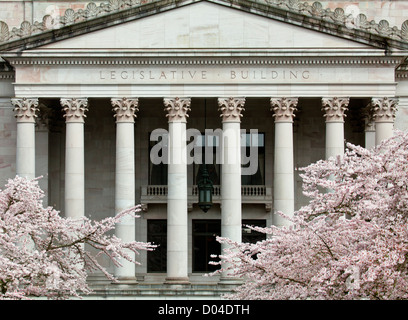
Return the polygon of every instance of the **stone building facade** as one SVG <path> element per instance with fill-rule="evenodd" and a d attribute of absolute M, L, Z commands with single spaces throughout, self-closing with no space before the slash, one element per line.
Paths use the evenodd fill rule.
<path fill-rule="evenodd" d="M 227 276 L 202 277 L 215 268 L 208 264 L 211 255 L 222 251 L 214 235 L 226 236 L 239 241 L 256 241 L 263 238 L 242 225 L 282 225 L 286 222 L 274 213 L 281 211 L 290 215 L 308 201 L 302 196 L 302 182 L 297 169 L 321 159 L 343 154 L 346 141 L 371 148 L 393 134 L 394 129 L 408 129 L 408 78 L 407 67 L 408 47 L 408 1 L 348 1 L 220 0 L 112 0 L 107 1 L 5 1 L 0 3 L 0 177 L 2 183 L 16 174 L 32 178 L 43 175 L 39 183 L 46 192 L 45 203 L 57 208 L 67 217 L 88 216 L 99 219 L 134 205 L 141 204 L 140 218 L 123 221 L 116 229 L 117 236 L 127 240 L 152 241 L 161 245 L 155 252 L 140 255 L 140 267 L 124 263 L 124 267 L 115 269 L 106 262 L 107 267 L 121 279 L 124 287 L 112 287 L 93 278 L 98 294 L 105 296 L 125 295 L 159 297 L 175 294 L 176 289 L 189 296 L 215 297 L 235 283 Z M 198 183 L 201 177 L 204 158 L 213 186 L 212 207 L 205 213 L 198 206 Z"/>

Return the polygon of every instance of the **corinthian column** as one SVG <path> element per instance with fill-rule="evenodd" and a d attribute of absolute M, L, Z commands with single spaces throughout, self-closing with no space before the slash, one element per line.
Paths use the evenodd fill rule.
<path fill-rule="evenodd" d="M 393 136 L 393 130 L 395 115 L 396 110 L 397 112 L 397 104 L 398 100 L 394 98 L 383 97 L 385 98 L 373 98 L 371 101 L 373 116 L 375 123 L 376 132 L 375 135 L 375 144 L 378 145 L 383 141 Z"/>
<path fill-rule="evenodd" d="M 35 118 L 37 117 L 36 113 L 38 110 L 38 99 L 34 98 L 14 98 L 10 100 L 14 106 L 15 115 L 17 123 L 16 160 L 16 175 L 30 179 L 35 178 Z"/>
<path fill-rule="evenodd" d="M 125 210 L 135 206 L 135 177 L 134 132 L 134 124 L 138 107 L 138 98 L 111 99 L 115 119 L 116 117 L 116 159 L 115 182 L 115 213 L 117 214 Z M 133 217 L 128 215 L 121 220 L 115 227 L 115 235 L 119 238 L 126 242 L 130 242 L 135 241 L 135 222 Z M 127 260 L 123 259 L 119 262 L 123 265 L 120 267 L 115 267 L 115 275 L 121 282 L 128 281 L 135 282 L 135 264 Z M 128 254 L 134 261 L 135 257 L 135 253 L 131 251 L 127 251 Z"/>
<path fill-rule="evenodd" d="M 274 119 L 275 119 L 275 139 L 274 162 L 274 209 L 275 213 L 279 211 L 287 215 L 292 216 L 294 212 L 294 175 L 293 126 L 294 112 L 297 110 L 298 98 L 271 98 L 270 101 Z M 279 215 L 274 215 L 274 225 L 280 226 L 288 224 L 288 221 L 284 219 Z"/>
<path fill-rule="evenodd" d="M 322 109 L 325 113 L 324 116 L 326 120 L 326 159 L 340 155 L 344 155 L 344 118 L 346 117 L 345 113 L 348 109 L 347 107 L 349 103 L 349 98 L 339 98 L 335 97 L 333 98 L 322 98 Z"/>
<path fill-rule="evenodd" d="M 365 126 L 365 148 L 370 149 L 374 147 L 375 147 L 375 124 L 372 109 L 371 103 L 364 109 L 363 113 L 363 117 Z"/>
<path fill-rule="evenodd" d="M 241 112 L 244 111 L 245 98 L 218 98 L 219 111 L 221 112 L 223 135 L 221 144 L 223 156 L 221 172 L 221 236 L 225 237 L 237 242 L 242 242 L 242 216 L 241 193 L 241 167 L 240 124 L 242 115 Z M 228 283 L 235 280 L 229 276 L 226 271 L 221 276 L 221 283 Z M 227 245 L 223 244 L 221 248 L 225 249 Z"/>
<path fill-rule="evenodd" d="M 187 180 L 187 158 L 186 135 L 186 126 L 189 108 L 192 100 L 188 98 L 164 98 L 165 111 L 167 111 L 166 117 L 168 118 L 169 128 L 168 144 L 169 148 L 168 171 L 168 189 L 167 212 L 167 274 L 166 283 L 171 284 L 189 284 L 188 271 L 188 225 Z"/>
<path fill-rule="evenodd" d="M 88 102 L 86 98 L 61 98 L 60 102 L 63 109 L 66 123 L 66 135 L 65 158 L 65 216 L 71 218 L 82 218 L 85 214 L 85 199 L 84 144 L 84 118 L 86 117 L 85 113 L 87 110 Z"/>

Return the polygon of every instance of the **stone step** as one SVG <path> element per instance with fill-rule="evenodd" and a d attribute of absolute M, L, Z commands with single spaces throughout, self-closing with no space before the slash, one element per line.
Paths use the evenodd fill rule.
<path fill-rule="evenodd" d="M 222 299 L 222 295 L 231 293 L 235 286 L 235 285 L 222 285 L 215 283 L 205 283 L 179 284 L 166 284 L 155 282 L 112 283 L 106 279 L 100 278 L 94 278 L 89 280 L 90 287 L 94 292 L 86 296 L 87 299 L 161 299 Z"/>

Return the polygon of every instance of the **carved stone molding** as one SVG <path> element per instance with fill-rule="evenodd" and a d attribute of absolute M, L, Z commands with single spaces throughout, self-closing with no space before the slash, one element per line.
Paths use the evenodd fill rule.
<path fill-rule="evenodd" d="M 251 57 L 240 57 L 240 60 L 235 59 L 225 58 L 223 53 L 212 52 L 210 54 L 204 50 L 196 49 L 195 52 L 200 52 L 200 57 L 194 56 L 172 57 L 171 59 L 167 57 L 148 57 L 138 56 L 136 60 L 134 57 L 118 56 L 109 56 L 101 54 L 101 56 L 86 58 L 72 51 L 69 56 L 59 57 L 46 57 L 44 53 L 43 56 L 33 59 L 30 57 L 8 57 L 8 60 L 14 65 L 43 65 L 77 65 L 100 65 L 109 66 L 113 65 L 136 66 L 160 66 L 164 65 L 187 66 L 208 65 L 231 66 L 240 65 L 245 66 L 252 65 L 275 66 L 286 66 L 295 64 L 304 66 L 327 65 L 344 66 L 357 65 L 369 66 L 378 65 L 397 65 L 401 63 L 401 58 L 389 56 L 384 57 L 372 56 L 361 57 L 360 55 L 343 57 L 339 56 L 328 57 L 310 56 L 305 57 L 303 56 L 275 56 L 282 54 L 273 50 L 263 50 L 265 57 L 260 58 L 255 56 Z M 248 55 L 255 53 L 259 54 L 261 50 L 246 49 Z M 230 49 L 235 52 L 239 53 L 239 50 Z M 179 50 L 184 54 L 183 50 Z M 267 57 L 272 55 L 274 57 Z"/>
<path fill-rule="evenodd" d="M 86 116 L 84 112 L 88 111 L 88 99 L 86 98 L 61 98 L 60 101 L 62 108 L 63 106 L 63 111 L 65 112 L 64 116 L 66 120 L 67 124 L 69 122 L 78 122 L 83 123 Z"/>
<path fill-rule="evenodd" d="M 275 122 L 293 122 L 293 120 L 295 116 L 294 112 L 297 111 L 298 98 L 287 98 L 283 97 L 285 98 L 272 98 L 270 99 L 271 109 L 274 113 L 273 116 L 275 120 Z"/>
<path fill-rule="evenodd" d="M 408 20 L 404 21 L 400 28 L 394 26 L 392 27 L 387 20 L 382 20 L 377 23 L 373 20 L 368 20 L 367 16 L 363 14 L 354 15 L 339 7 L 333 10 L 330 8 L 324 8 L 320 2 L 316 1 L 311 4 L 301 0 L 260 0 L 262 1 L 246 4 L 246 6 L 253 6 L 255 10 L 259 3 L 268 7 L 271 12 L 276 10 L 285 11 L 314 19 L 318 23 L 328 23 L 338 26 L 343 26 L 350 30 L 356 29 L 358 34 L 363 32 L 390 38 L 405 42 L 408 41 Z M 117 12 L 144 6 L 156 8 L 151 5 L 155 0 L 110 0 L 98 4 L 91 2 L 83 9 L 74 10 L 70 8 L 66 9 L 63 15 L 57 16 L 46 15 L 39 21 L 32 23 L 25 21 L 21 22 L 20 27 L 14 27 L 10 30 L 9 26 L 4 21 L 0 21 L 0 43 L 22 38 L 56 29 L 58 29 L 81 22 L 94 20 L 96 18 Z M 240 5 L 239 1 L 236 6 Z"/>
<path fill-rule="evenodd" d="M 245 111 L 244 106 L 245 102 L 245 98 L 243 97 L 230 97 L 228 98 L 218 98 L 219 111 L 221 111 L 222 122 L 241 122 L 240 118 L 243 117 L 242 113 L 240 112 Z"/>
<path fill-rule="evenodd" d="M 112 106 L 115 113 L 114 116 L 116 118 L 116 122 L 132 122 L 133 124 L 135 117 L 136 119 L 136 112 L 138 112 L 139 111 L 138 106 L 138 98 L 112 98 L 111 101 Z"/>
<path fill-rule="evenodd" d="M 375 122 L 394 122 L 395 114 L 397 110 L 397 107 L 398 99 L 394 98 L 385 97 L 383 98 L 372 98 L 371 103 L 372 111 L 372 115 L 374 119 Z"/>
<path fill-rule="evenodd" d="M 164 110 L 167 111 L 166 117 L 167 117 L 169 122 L 187 122 L 187 118 L 190 116 L 187 114 L 189 110 L 190 112 L 191 99 L 189 98 L 181 98 L 178 97 L 174 98 L 164 98 L 163 100 L 165 108 Z"/>
<path fill-rule="evenodd" d="M 16 112 L 15 116 L 17 120 L 17 122 L 34 123 L 35 123 L 35 119 L 37 116 L 36 112 L 39 110 L 38 107 L 39 102 L 37 98 L 13 98 L 12 97 L 11 102 L 14 106 L 14 111 Z"/>
<path fill-rule="evenodd" d="M 13 67 L 12 67 L 8 61 L 7 63 L 2 59 L 0 59 L 0 80 L 11 80 L 13 83 L 15 80 L 15 71 Z"/>
<path fill-rule="evenodd" d="M 332 98 L 322 98 L 322 110 L 325 112 L 324 117 L 326 118 L 326 122 L 344 122 L 344 119 L 346 116 L 345 112 L 349 109 L 347 107 L 349 103 L 350 98 L 341 98 L 336 97 Z"/>

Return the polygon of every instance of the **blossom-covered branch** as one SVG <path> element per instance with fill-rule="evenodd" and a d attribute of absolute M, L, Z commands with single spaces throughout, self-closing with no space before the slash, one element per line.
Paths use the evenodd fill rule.
<path fill-rule="evenodd" d="M 127 252 L 131 251 L 137 253 L 142 250 L 153 250 L 155 246 L 151 244 L 136 241 L 127 243 L 109 233 L 122 218 L 127 215 L 132 215 L 137 218 L 135 213 L 139 211 L 139 207 L 134 207 L 115 216 L 97 222 L 85 217 L 77 220 L 61 217 L 58 211 L 50 207 L 44 208 L 42 204 L 43 192 L 39 187 L 37 180 L 29 180 L 18 176 L 9 180 L 4 190 L 0 191 L 0 298 L 22 299 L 32 296 L 42 296 L 50 298 L 67 298 L 92 292 L 86 281 L 88 272 L 98 270 L 104 273 L 111 281 L 117 281 L 100 263 L 100 256 L 104 255 L 111 259 L 115 265 L 120 266 L 120 259 L 124 258 L 135 263 Z"/>
<path fill-rule="evenodd" d="M 219 242 L 228 243 L 228 248 L 221 257 L 221 266 L 228 269 L 231 275 L 242 278 L 244 282 L 231 297 L 237 299 L 408 299 L 408 273 L 408 132 L 397 132 L 394 136 L 372 150 L 349 144 L 344 156 L 320 161 L 302 169 L 303 186 L 304 194 L 310 198 L 309 204 L 299 209 L 290 220 L 292 224 L 284 227 L 254 228 L 266 234 L 268 239 L 252 244 L 234 242 L 228 239 L 218 238 Z"/>

